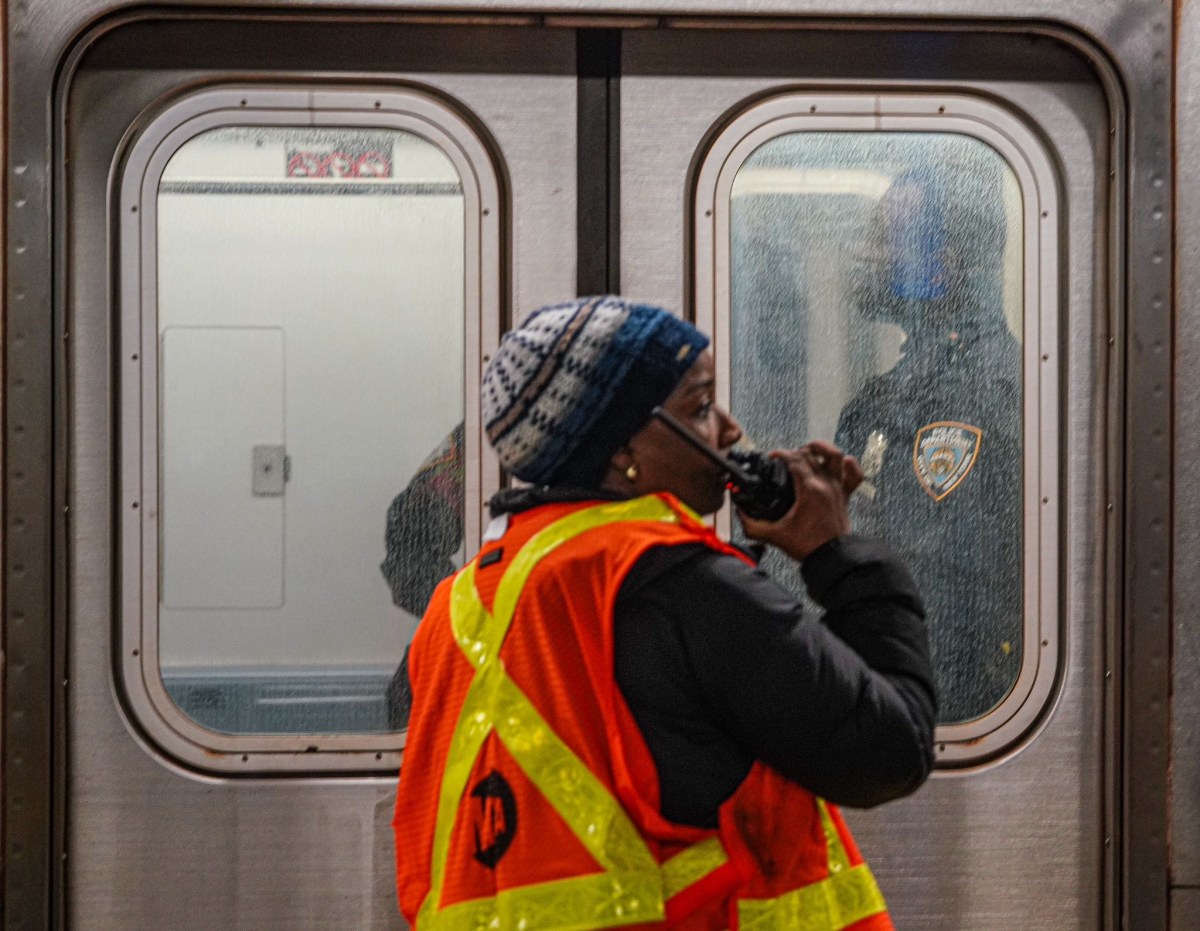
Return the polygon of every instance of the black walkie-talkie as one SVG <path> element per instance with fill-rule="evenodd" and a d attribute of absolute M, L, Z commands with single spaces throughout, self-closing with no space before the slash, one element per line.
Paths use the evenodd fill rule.
<path fill-rule="evenodd" d="M 748 516 L 756 520 L 775 521 L 784 516 L 791 508 L 795 500 L 795 491 L 791 475 L 782 461 L 770 458 L 754 451 L 732 451 L 725 457 L 699 438 L 673 416 L 661 407 L 654 407 L 652 414 L 697 450 L 724 469 L 729 475 L 727 486 L 733 503 Z"/>

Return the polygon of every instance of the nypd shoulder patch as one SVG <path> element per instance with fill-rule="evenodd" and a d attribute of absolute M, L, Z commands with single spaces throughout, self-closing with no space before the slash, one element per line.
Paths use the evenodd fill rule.
<path fill-rule="evenodd" d="M 942 501 L 962 483 L 978 459 L 983 432 L 980 428 L 959 422 L 941 421 L 922 426 L 917 432 L 914 443 L 913 458 L 914 471 L 921 486 L 935 501 Z"/>

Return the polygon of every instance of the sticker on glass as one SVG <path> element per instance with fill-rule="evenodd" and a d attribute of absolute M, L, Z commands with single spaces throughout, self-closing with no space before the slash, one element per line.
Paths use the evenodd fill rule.
<path fill-rule="evenodd" d="M 971 425 L 955 422 L 935 422 L 919 428 L 914 445 L 913 462 L 915 473 L 923 489 L 936 501 L 943 500 L 963 482 L 977 460 L 983 431 Z"/>

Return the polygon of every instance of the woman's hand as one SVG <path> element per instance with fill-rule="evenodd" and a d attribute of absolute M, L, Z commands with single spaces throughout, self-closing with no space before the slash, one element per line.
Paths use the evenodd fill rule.
<path fill-rule="evenodd" d="M 785 463 L 792 477 L 796 494 L 795 504 L 782 518 L 773 522 L 754 520 L 739 511 L 739 516 L 748 537 L 777 547 L 799 562 L 830 540 L 849 533 L 851 529 L 848 508 L 849 496 L 863 480 L 863 473 L 856 458 L 844 455 L 837 447 L 822 441 L 814 441 L 799 449 L 774 451 L 771 456 Z"/>

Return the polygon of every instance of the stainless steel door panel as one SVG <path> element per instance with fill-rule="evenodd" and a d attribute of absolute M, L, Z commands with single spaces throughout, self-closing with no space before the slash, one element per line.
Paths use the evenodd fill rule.
<path fill-rule="evenodd" d="M 1171 931 L 1186 931 L 1200 927 L 1200 888 L 1191 887 L 1187 888 L 1172 888 L 1171 897 Z"/>
<path fill-rule="evenodd" d="M 1060 273 L 1064 286 L 1063 463 L 1062 561 L 1065 671 L 1051 712 L 1019 752 L 975 771 L 938 774 L 913 797 L 875 810 L 847 814 L 870 861 L 901 929 L 1094 928 L 1101 924 L 1104 857 L 1104 773 L 1105 623 L 1113 623 L 1112 605 L 1107 604 L 1105 531 L 1100 510 L 1109 444 L 1105 429 L 1109 400 L 1105 274 L 1108 120 L 1099 88 L 1060 71 L 1053 80 L 984 80 L 955 75 L 954 88 L 1003 100 L 1047 132 L 1061 168 L 1065 235 Z M 821 73 L 814 83 L 803 65 L 810 59 L 801 39 L 790 56 L 792 73 L 769 55 L 739 57 L 725 44 L 719 77 L 700 64 L 701 77 L 679 77 L 700 62 L 716 58 L 712 37 L 682 38 L 638 33 L 625 35 L 622 86 L 622 284 L 626 294 L 684 308 L 689 268 L 681 244 L 689 199 L 688 172 L 708 130 L 742 102 L 775 88 L 818 85 L 822 90 L 854 88 L 854 82 Z M 848 40 L 829 53 L 850 61 L 864 57 Z M 946 86 L 923 79 L 904 88 Z M 747 62 L 741 74 L 729 74 L 738 60 Z"/>
<path fill-rule="evenodd" d="M 109 67 L 77 73 L 70 87 L 68 126 L 70 391 L 69 480 L 72 525 L 69 630 L 71 756 L 67 789 L 70 863 L 67 887 L 71 928 L 403 928 L 396 908 L 391 820 L 394 778 L 257 780 L 215 779 L 183 771 L 152 750 L 117 705 L 111 671 L 114 616 L 113 494 L 113 428 L 117 399 L 113 379 L 114 315 L 108 283 L 113 266 L 107 205 L 112 164 L 123 133 L 143 108 L 169 90 L 198 80 L 222 78 L 219 72 L 137 71 Z M 379 81 L 411 80 L 446 94 L 473 112 L 492 134 L 503 157 L 512 204 L 513 306 L 526 309 L 573 292 L 575 273 L 575 97 L 573 33 L 540 35 L 541 73 L 522 73 L 519 43 L 509 47 L 511 74 L 423 72 L 377 75 Z M 413 40 L 412 61 L 454 54 L 451 48 Z M 547 54 L 562 67 L 544 67 Z"/>
<path fill-rule="evenodd" d="M 1182 501 L 1200 482 L 1200 297 L 1200 122 L 1196 117 L 1200 110 L 1200 16 L 1193 5 L 1184 5 L 1179 12 L 1178 58 L 1176 64 L 1179 123 L 1176 136 L 1177 198 L 1176 293 L 1178 343 L 1175 368 L 1175 470 Z M 1171 874 L 1173 883 L 1200 887 L 1200 624 L 1200 576 L 1195 569 L 1200 547 L 1200 508 L 1176 506 L 1175 538 L 1173 671 L 1171 817 Z M 1188 903 L 1192 923 L 1181 923 L 1173 907 L 1173 928 L 1200 927 L 1200 889 L 1173 897 L 1173 904 Z"/>

